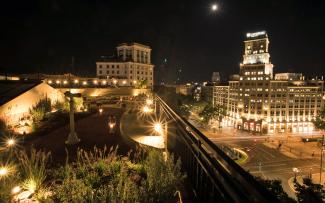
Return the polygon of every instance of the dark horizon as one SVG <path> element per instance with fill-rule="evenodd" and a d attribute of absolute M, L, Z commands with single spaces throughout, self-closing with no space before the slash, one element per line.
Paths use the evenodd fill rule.
<path fill-rule="evenodd" d="M 194 0 L 166 1 L 155 1 L 143 0 L 135 2 L 130 0 L 124 1 L 107 1 L 103 0 L 89 1 L 71 1 L 49 0 L 48 1 L 12 2 L 3 3 L 1 10 L 1 24 L 4 29 L 1 33 L 0 50 L 1 57 L 0 66 L 0 72 L 21 73 L 37 72 L 52 73 L 62 73 L 71 72 L 78 75 L 95 75 L 95 60 L 102 55 L 115 54 L 116 45 L 123 42 L 136 42 L 148 45 L 152 48 L 152 62 L 155 66 L 155 77 L 159 82 L 163 78 L 168 82 L 174 82 L 177 70 L 182 69 L 181 82 L 210 80 L 213 71 L 219 71 L 224 79 L 239 72 L 239 64 L 242 60 L 243 48 L 243 41 L 247 32 L 253 32 L 263 30 L 267 31 L 270 42 L 270 53 L 275 73 L 282 72 L 300 72 L 308 76 L 325 75 L 325 63 L 324 54 L 325 40 L 323 36 L 325 28 L 324 3 L 320 0 L 309 1 L 305 0 L 296 1 L 292 0 L 285 1 L 249 0 L 244 2 L 239 0 L 217 1 L 220 9 L 215 13 L 211 12 L 210 7 L 213 1 Z M 75 62 L 74 68 L 71 67 L 72 56 Z"/>

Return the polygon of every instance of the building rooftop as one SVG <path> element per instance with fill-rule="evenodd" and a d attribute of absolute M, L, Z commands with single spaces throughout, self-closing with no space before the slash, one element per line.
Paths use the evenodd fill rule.
<path fill-rule="evenodd" d="M 134 42 L 130 43 L 122 43 L 118 44 L 117 48 L 118 47 L 123 46 L 139 46 L 149 49 L 151 49 L 149 46 Z"/>
<path fill-rule="evenodd" d="M 0 81 L 0 105 L 2 105 L 6 103 L 20 95 L 36 86 L 40 84 L 42 82 L 32 82 L 14 81 Z"/>

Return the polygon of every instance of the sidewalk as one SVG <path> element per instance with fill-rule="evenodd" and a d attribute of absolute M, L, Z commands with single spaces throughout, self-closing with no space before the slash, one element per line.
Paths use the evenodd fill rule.
<path fill-rule="evenodd" d="M 129 111 L 127 111 L 122 115 L 121 119 L 120 128 L 121 135 L 130 140 L 138 143 L 141 144 L 161 149 L 165 148 L 164 147 L 164 141 L 163 136 L 150 135 L 151 133 L 145 118 L 138 118 L 136 114 L 134 113 L 129 113 Z"/>
<path fill-rule="evenodd" d="M 285 155 L 292 158 L 298 158 L 302 159 L 307 158 L 319 158 L 320 156 L 320 148 L 318 147 L 316 142 L 304 143 L 300 141 L 294 141 L 290 140 L 289 142 L 282 142 L 280 149 L 279 148 L 279 140 L 271 140 L 267 142 L 262 143 L 267 147 L 275 149 L 279 149 L 280 152 Z"/>
<path fill-rule="evenodd" d="M 314 173 L 316 174 L 312 174 L 312 182 L 315 184 L 319 184 L 320 173 Z M 294 177 L 292 177 L 288 179 L 288 183 L 291 190 L 295 192 L 294 181 Z M 303 184 L 303 178 L 307 178 L 307 176 L 297 176 L 296 178 L 298 183 L 301 184 Z M 322 172 L 322 178 L 321 185 L 323 185 L 324 187 L 325 181 L 325 172 Z"/>

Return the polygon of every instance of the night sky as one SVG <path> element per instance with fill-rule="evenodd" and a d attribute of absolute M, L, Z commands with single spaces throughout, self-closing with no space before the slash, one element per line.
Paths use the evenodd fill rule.
<path fill-rule="evenodd" d="M 269 36 L 271 60 L 275 67 L 274 72 L 301 72 L 309 76 L 325 74 L 325 0 L 223 0 L 215 1 L 219 5 L 219 10 L 215 13 L 211 12 L 210 6 L 214 1 L 194 0 L 118 0 L 114 1 L 102 0 L 75 1 L 65 0 L 48 0 L 28 1 L 8 0 L 2 2 L 0 8 L 0 72 L 13 73 L 27 73 L 31 72 L 60 73 L 72 72 L 79 75 L 95 75 L 95 60 L 102 55 L 109 55 L 114 54 L 116 45 L 122 42 L 135 42 L 147 44 L 153 49 L 152 56 L 152 61 L 156 69 L 156 81 L 174 82 L 178 71 L 182 70 L 180 77 L 182 82 L 209 80 L 213 71 L 219 71 L 225 79 L 230 74 L 239 73 L 239 64 L 242 60 L 243 48 L 243 42 L 246 32 L 266 30 Z M 74 67 L 70 64 L 74 57 Z"/>

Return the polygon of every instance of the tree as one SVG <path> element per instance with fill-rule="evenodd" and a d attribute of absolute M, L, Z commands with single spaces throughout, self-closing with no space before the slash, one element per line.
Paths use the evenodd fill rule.
<path fill-rule="evenodd" d="M 325 106 L 323 106 L 321 110 L 318 115 L 317 115 L 315 120 L 313 122 L 314 126 L 315 124 L 315 128 L 316 128 L 323 131 L 325 130 Z"/>
<path fill-rule="evenodd" d="M 222 126 L 220 125 L 224 116 L 226 115 L 226 110 L 223 106 L 219 105 L 218 105 L 214 107 L 210 104 L 209 104 L 205 106 L 202 111 L 199 115 L 200 116 L 203 118 L 203 122 L 208 124 L 211 119 L 217 119 L 219 123 L 219 128 Z"/>
<path fill-rule="evenodd" d="M 140 80 L 138 83 L 137 88 L 143 89 L 147 88 L 148 83 L 147 79 L 143 79 L 145 80 Z"/>
<path fill-rule="evenodd" d="M 290 203 L 296 202 L 294 199 L 290 198 L 286 192 L 284 191 L 280 180 L 275 180 L 263 179 L 259 177 L 255 177 L 258 182 L 259 182 L 278 198 L 281 202 Z"/>
<path fill-rule="evenodd" d="M 313 203 L 324 202 L 325 194 L 325 192 L 321 184 L 314 184 L 310 178 L 304 178 L 303 180 L 303 184 L 299 184 L 298 182 L 295 183 L 295 187 L 297 196 L 298 202 L 309 203 Z"/>

